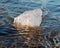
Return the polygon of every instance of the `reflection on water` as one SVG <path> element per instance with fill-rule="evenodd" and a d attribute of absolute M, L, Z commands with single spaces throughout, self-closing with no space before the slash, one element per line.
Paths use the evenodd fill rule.
<path fill-rule="evenodd" d="M 21 36 L 19 40 L 18 38 L 18 32 L 14 26 L 13 27 L 12 23 L 14 19 L 13 18 L 17 16 L 27 10 L 31 10 L 36 8 L 40 8 L 41 7 L 41 3 L 28 2 L 24 1 L 26 2 L 21 2 L 21 0 L 16 1 L 18 0 L 0 0 L 0 48 L 19 48 L 19 47 L 16 46 L 24 46 L 22 47 L 21 48 L 27 47 L 25 48 L 31 48 L 29 47 L 33 48 L 32 47 L 27 45 L 23 43 L 20 42 L 22 42 L 26 39 L 25 38 L 21 38 Z M 50 12 L 46 17 L 45 15 L 45 19 L 44 17 L 41 25 L 42 29 L 42 38 L 40 43 L 38 44 L 42 47 L 44 47 L 44 46 L 48 48 L 52 48 L 56 46 L 56 45 L 60 45 L 60 35 L 59 37 L 60 31 L 60 5 L 59 1 L 53 0 L 49 0 L 49 3 L 48 1 L 47 6 L 52 14 L 51 16 Z"/>

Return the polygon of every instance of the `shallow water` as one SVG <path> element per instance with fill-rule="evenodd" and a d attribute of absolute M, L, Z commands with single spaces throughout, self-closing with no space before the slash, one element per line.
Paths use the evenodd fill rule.
<path fill-rule="evenodd" d="M 12 25 L 12 18 L 14 18 L 25 11 L 27 11 L 27 10 L 32 10 L 32 9 L 41 8 L 42 5 L 41 5 L 41 2 L 40 1 L 37 1 L 37 2 L 29 2 L 29 1 L 23 1 L 23 0 L 0 0 L 0 21 L 1 23 L 0 23 L 0 35 L 2 35 L 2 34 L 4 35 L 7 34 L 8 35 L 8 34 L 17 34 L 17 31 L 14 26 Z M 44 17 L 41 26 L 42 27 L 42 34 L 44 36 L 44 35 L 49 35 L 51 33 L 51 37 L 53 38 L 59 34 L 60 34 L 60 0 L 49 0 L 47 4 L 47 8 L 50 10 L 50 13 L 47 16 L 45 16 L 45 18 Z M 14 41 L 14 36 L 11 37 L 9 37 L 7 39 L 5 39 L 7 42 L 6 43 L 9 44 L 9 43 L 7 43 L 7 42 L 10 42 L 11 41 L 10 39 L 13 38 Z M 6 45 L 4 43 L 5 41 L 2 41 L 3 39 L 1 41 L 4 42 L 2 44 Z M 59 40 L 60 43 L 60 40 L 59 39 L 60 39 L 60 38 L 57 39 Z M 4 38 L 3 36 L 2 38 Z M 56 33 L 57 32 L 57 33 Z M 1 38 L 1 37 L 0 37 Z M 16 39 L 16 38 L 15 38 Z M 7 41 L 8 40 L 8 41 Z M 10 41 L 9 40 L 10 40 Z M 1 44 L 1 43 L 0 44 Z M 52 47 L 51 48 L 52 48 Z"/>

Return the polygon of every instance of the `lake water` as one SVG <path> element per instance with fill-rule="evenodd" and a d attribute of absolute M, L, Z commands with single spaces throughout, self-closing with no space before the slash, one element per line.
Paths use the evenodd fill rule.
<path fill-rule="evenodd" d="M 13 25 L 12 27 L 12 22 L 10 21 L 14 20 L 11 18 L 14 18 L 19 15 L 25 11 L 32 10 L 32 9 L 41 8 L 42 4 L 41 6 L 41 1 L 37 0 L 39 1 L 35 1 L 33 0 L 32 2 L 29 0 L 30 1 L 26 0 L 28 1 L 24 0 L 0 0 L 0 23 L 1 21 L 0 26 L 0 35 L 3 35 L 1 36 L 0 37 L 0 44 L 4 44 L 2 45 L 7 48 L 7 43 L 8 45 L 10 41 L 11 43 L 13 38 L 15 44 L 17 43 L 15 42 L 16 36 L 10 36 L 6 38 L 8 39 L 3 39 L 5 38 L 4 35 L 15 34 L 17 34 L 17 31 Z M 51 38 L 55 38 L 53 37 L 58 36 L 59 33 L 60 35 L 60 0 L 48 0 L 47 5 L 46 5 L 50 12 L 49 14 L 44 17 L 46 18 L 43 18 L 41 26 L 42 28 L 42 33 L 43 37 L 45 35 L 47 35 L 51 33 Z M 60 38 L 58 38 L 58 39 L 60 43 Z M 52 48 L 52 47 L 53 46 L 49 47 Z M 8 40 L 8 41 L 7 42 L 7 40 Z M 17 41 L 17 40 L 16 39 L 16 41 Z M 5 43 L 6 43 L 6 44 L 5 45 Z M 13 43 L 12 42 L 12 44 L 13 44 Z M 17 48 L 17 47 L 16 46 L 16 48 Z"/>

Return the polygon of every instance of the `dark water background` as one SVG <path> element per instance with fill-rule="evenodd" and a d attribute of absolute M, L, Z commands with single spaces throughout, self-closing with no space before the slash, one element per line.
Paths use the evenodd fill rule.
<path fill-rule="evenodd" d="M 9 35 L 9 34 L 17 34 L 17 31 L 14 26 L 13 27 L 11 21 L 12 20 L 11 18 L 14 18 L 25 11 L 27 11 L 27 10 L 32 10 L 32 9 L 41 8 L 42 5 L 41 5 L 41 2 L 37 3 L 36 2 L 22 1 L 22 0 L 0 0 L 0 34 L 1 36 L 0 36 L 0 44 L 3 44 L 3 46 L 6 46 L 6 48 L 7 48 L 7 44 L 9 44 L 11 42 L 11 44 L 13 44 L 13 45 L 16 44 L 16 42 L 17 40 L 16 40 L 17 37 L 16 36 L 9 36 L 9 37 L 7 37 L 7 39 L 4 39 L 5 37 L 4 37 L 5 34 Z M 44 17 L 41 26 L 42 27 L 42 36 L 51 34 L 51 36 L 49 37 L 53 38 L 57 36 L 58 37 L 58 34 L 60 35 L 60 0 L 49 0 L 47 4 L 47 7 L 50 10 L 50 13 L 47 16 L 45 16 L 45 18 Z M 12 43 L 12 40 L 14 40 L 14 44 Z M 60 42 L 60 38 L 57 38 L 59 41 Z M 44 46 L 45 44 L 43 44 Z M 50 48 L 52 48 L 51 46 Z M 16 47 L 16 48 L 18 48 Z M 15 40 L 16 40 L 16 41 Z M 52 43 L 51 43 L 52 44 Z M 52 46 L 52 45 L 51 45 Z"/>

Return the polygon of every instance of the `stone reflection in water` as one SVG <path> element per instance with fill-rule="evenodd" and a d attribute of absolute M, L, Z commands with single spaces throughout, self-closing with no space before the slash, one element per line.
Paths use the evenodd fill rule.
<path fill-rule="evenodd" d="M 39 44 L 41 37 L 41 28 L 39 27 L 33 27 L 23 26 L 23 27 L 18 30 L 20 31 L 18 31 L 20 36 L 18 37 L 21 38 L 26 41 L 23 42 L 23 44 L 25 44 L 29 46 L 33 46 L 38 47 L 39 45 Z"/>

